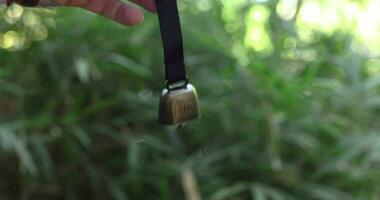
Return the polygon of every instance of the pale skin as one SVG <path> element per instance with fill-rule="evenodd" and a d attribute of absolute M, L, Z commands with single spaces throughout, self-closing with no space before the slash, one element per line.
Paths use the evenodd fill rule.
<path fill-rule="evenodd" d="M 79 7 L 104 16 L 110 19 L 125 25 L 130 25 L 128 26 L 135 25 L 141 23 L 144 19 L 144 15 L 142 10 L 137 7 L 136 5 L 140 6 L 151 12 L 156 12 L 156 8 L 155 5 L 154 0 L 130 0 L 130 3 L 126 3 L 119 0 L 40 0 L 40 6 L 57 5 L 68 6 Z"/>

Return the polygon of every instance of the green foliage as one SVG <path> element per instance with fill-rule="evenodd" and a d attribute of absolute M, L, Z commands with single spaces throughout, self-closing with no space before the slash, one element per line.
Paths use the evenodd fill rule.
<path fill-rule="evenodd" d="M 206 200 L 241 199 L 270 200 L 297 199 L 380 199 L 380 133 L 379 113 L 380 109 L 379 77 L 367 72 L 367 65 L 375 60 L 353 50 L 353 36 L 350 32 L 336 31 L 332 35 L 314 31 L 312 41 L 301 40 L 297 32 L 296 18 L 286 21 L 276 15 L 277 1 L 259 1 L 268 11 L 268 20 L 262 24 L 268 34 L 272 47 L 261 52 L 246 43 L 245 36 L 249 27 L 245 24 L 253 6 L 259 4 L 248 1 L 188 1 L 181 2 L 187 63 L 191 80 L 197 87 L 201 101 L 202 119 L 177 129 L 164 127 L 157 123 L 158 98 L 163 85 L 162 51 L 157 21 L 155 15 L 147 14 L 145 23 L 137 27 L 126 28 L 82 11 L 64 8 L 58 9 L 56 14 L 41 10 L 23 12 L 38 18 L 32 24 L 16 18 L 0 22 L 1 37 L 0 72 L 0 199 L 190 199 L 194 192 Z M 8 48 L 3 36 L 12 30 L 10 38 L 17 38 L 20 44 Z M 48 38 L 44 38 L 44 28 L 48 29 Z"/>

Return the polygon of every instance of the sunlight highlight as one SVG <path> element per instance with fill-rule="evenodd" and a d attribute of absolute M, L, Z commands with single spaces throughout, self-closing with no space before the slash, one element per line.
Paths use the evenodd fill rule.
<path fill-rule="evenodd" d="M 280 0 L 276 7 L 276 11 L 279 16 L 284 20 L 288 21 L 294 18 L 296 14 L 297 10 L 297 5 L 299 2 L 299 0 Z"/>
<path fill-rule="evenodd" d="M 361 42 L 365 44 L 368 48 L 370 50 L 376 55 L 380 55 L 380 14 L 379 10 L 380 6 L 380 1 L 376 0 L 371 0 L 361 14 L 358 20 L 357 33 L 358 36 Z"/>
<path fill-rule="evenodd" d="M 270 37 L 270 33 L 268 31 L 266 27 L 268 20 L 270 12 L 267 7 L 259 5 L 252 7 L 247 17 L 247 31 L 246 36 L 244 42 L 245 46 L 249 48 L 253 48 L 256 51 L 264 54 L 268 54 L 272 52 L 273 48 Z"/>
<path fill-rule="evenodd" d="M 297 21 L 297 31 L 301 39 L 307 42 L 313 41 L 314 38 L 313 31 L 321 32 L 328 35 L 332 34 L 338 30 L 346 32 L 353 32 L 356 39 L 362 45 L 375 55 L 380 55 L 380 13 L 377 8 L 380 8 L 380 1 L 376 0 L 369 0 L 364 6 L 360 2 L 356 2 L 344 0 L 337 0 L 326 2 L 314 0 L 308 0 L 303 3 Z M 359 50 L 357 48 L 353 50 Z"/>
<path fill-rule="evenodd" d="M 9 31 L 2 35 L 2 37 L 0 39 L 0 47 L 6 49 L 12 48 L 13 47 L 17 44 L 17 40 L 18 36 L 17 32 L 13 31 Z"/>

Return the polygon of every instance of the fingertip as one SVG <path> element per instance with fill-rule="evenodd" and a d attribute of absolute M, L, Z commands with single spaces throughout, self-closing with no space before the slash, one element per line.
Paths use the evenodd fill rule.
<path fill-rule="evenodd" d="M 144 18 L 142 11 L 135 7 L 123 6 L 120 11 L 122 13 L 119 13 L 117 17 L 117 21 L 125 25 L 129 25 L 130 26 L 139 24 L 143 22 Z"/>

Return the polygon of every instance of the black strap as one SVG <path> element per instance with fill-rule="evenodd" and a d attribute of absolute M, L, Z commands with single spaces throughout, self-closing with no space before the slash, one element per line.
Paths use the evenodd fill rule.
<path fill-rule="evenodd" d="M 22 0 L 21 3 L 21 5 L 29 7 L 34 7 L 38 5 L 39 1 L 40 0 Z"/>
<path fill-rule="evenodd" d="M 183 45 L 181 28 L 177 5 L 177 0 L 155 0 L 158 14 L 164 51 L 165 60 L 165 64 L 166 78 L 167 84 L 172 84 L 181 81 L 187 81 L 184 60 Z"/>

